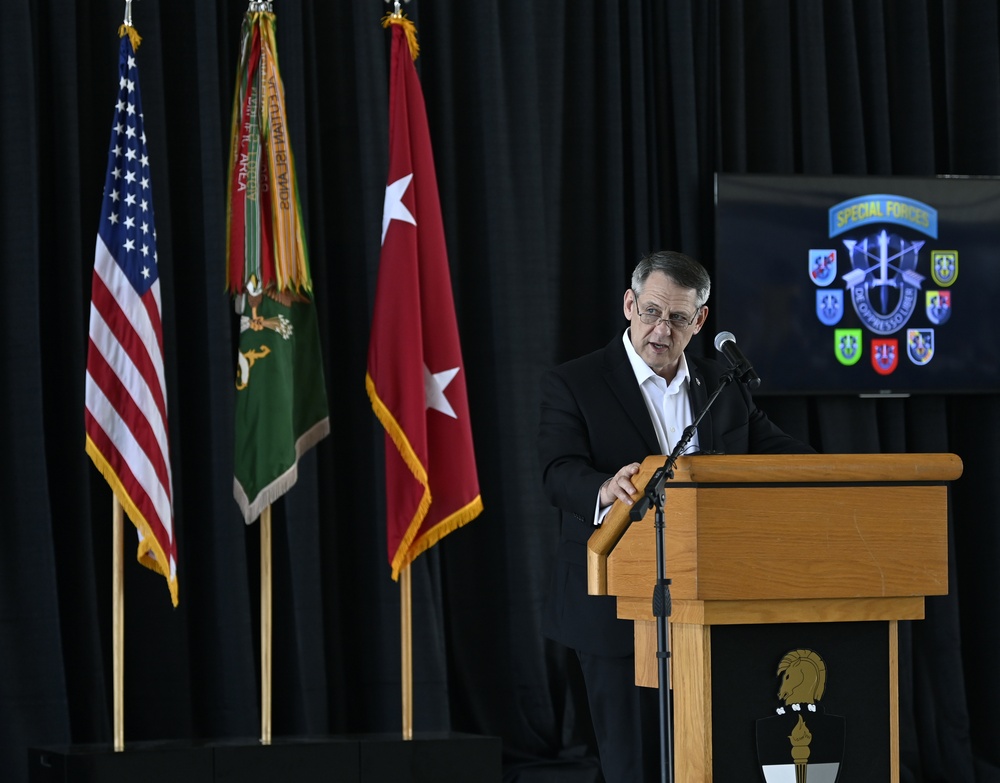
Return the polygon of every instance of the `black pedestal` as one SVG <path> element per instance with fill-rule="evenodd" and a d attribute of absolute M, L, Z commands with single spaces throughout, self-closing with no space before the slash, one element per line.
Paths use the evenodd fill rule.
<path fill-rule="evenodd" d="M 363 779 L 360 774 L 358 742 L 331 737 L 318 739 L 304 738 L 280 738 L 266 746 L 249 741 L 214 744 L 214 775 L 211 783 L 269 783 L 283 780 L 296 781 L 324 781 L 343 780 L 347 783 L 359 783 Z"/>
<path fill-rule="evenodd" d="M 122 752 L 115 753 L 109 745 L 63 746 L 28 749 L 29 783 L 256 783 L 310 783 L 315 780 L 342 783 L 439 783 L 501 783 L 501 740 L 497 737 L 447 733 L 423 733 L 406 742 L 397 735 L 354 735 L 311 738 L 277 738 L 267 747 L 251 739 L 210 742 L 128 742 Z"/>
<path fill-rule="evenodd" d="M 30 783 L 124 783 L 128 781 L 142 781 L 148 783 L 212 783 L 214 766 L 213 750 L 209 747 L 200 747 L 163 742 L 137 742 L 116 754 L 109 745 L 90 745 L 32 748 L 28 750 Z"/>

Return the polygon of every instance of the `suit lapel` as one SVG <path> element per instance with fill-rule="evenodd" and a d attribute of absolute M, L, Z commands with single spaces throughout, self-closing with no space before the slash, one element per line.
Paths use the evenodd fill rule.
<path fill-rule="evenodd" d="M 605 352 L 605 376 L 608 384 L 642 437 L 648 454 L 659 454 L 661 450 L 649 413 L 636 380 L 636 376 L 628 359 L 620 336 L 609 344 Z"/>
<path fill-rule="evenodd" d="M 708 402 L 709 391 L 707 387 L 707 383 L 701 370 L 693 360 L 688 356 L 688 367 L 691 379 L 689 397 L 692 408 L 692 418 L 696 418 Z M 704 416 L 698 426 L 698 441 L 700 450 L 711 450 L 713 446 L 713 427 L 710 409 Z"/>

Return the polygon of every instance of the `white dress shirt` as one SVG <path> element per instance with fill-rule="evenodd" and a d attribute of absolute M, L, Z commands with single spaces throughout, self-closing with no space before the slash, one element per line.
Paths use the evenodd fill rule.
<path fill-rule="evenodd" d="M 683 436 L 684 430 L 694 422 L 689 396 L 690 376 L 686 357 L 682 352 L 676 374 L 669 384 L 654 372 L 636 352 L 630 338 L 629 330 L 625 329 L 622 340 L 653 425 L 662 455 L 668 455 Z M 595 511 L 595 525 L 600 525 L 611 506 L 601 507 L 599 491 Z M 697 431 L 684 451 L 691 452 L 699 449 Z"/>

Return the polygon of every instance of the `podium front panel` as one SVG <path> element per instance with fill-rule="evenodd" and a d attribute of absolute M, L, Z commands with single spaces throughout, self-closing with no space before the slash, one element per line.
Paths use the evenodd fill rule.
<path fill-rule="evenodd" d="M 677 782 L 709 779 L 716 783 L 795 780 L 795 754 L 806 764 L 808 781 L 835 780 L 839 783 L 867 783 L 892 780 L 894 708 L 889 676 L 892 670 L 890 624 L 881 622 L 851 622 L 713 626 L 710 632 L 710 735 L 711 777 L 696 777 L 678 768 Z M 777 670 L 788 653 L 793 660 L 811 652 L 826 670 L 822 692 L 812 705 L 795 710 L 778 697 L 785 678 Z M 705 737 L 683 737 L 683 726 L 677 726 L 678 762 L 694 758 L 689 751 L 703 743 Z M 672 676 L 679 699 L 683 689 L 678 687 L 685 674 L 683 654 L 675 660 Z M 796 745 L 791 740 L 797 728 L 808 739 Z M 794 663 L 789 670 L 792 683 L 799 678 Z"/>

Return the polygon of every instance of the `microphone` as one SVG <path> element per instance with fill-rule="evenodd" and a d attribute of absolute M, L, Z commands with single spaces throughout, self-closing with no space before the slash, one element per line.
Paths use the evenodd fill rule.
<path fill-rule="evenodd" d="M 739 379 L 751 389 L 759 387 L 761 380 L 746 357 L 737 345 L 735 336 L 730 331 L 722 331 L 717 334 L 714 341 L 715 348 L 725 355 L 732 367 L 740 373 Z"/>

